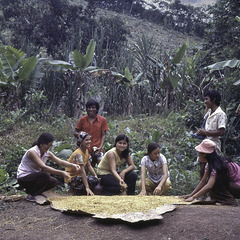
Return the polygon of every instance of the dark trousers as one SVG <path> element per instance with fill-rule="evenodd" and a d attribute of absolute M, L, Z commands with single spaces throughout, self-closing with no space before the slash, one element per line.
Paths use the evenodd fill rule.
<path fill-rule="evenodd" d="M 82 180 L 82 178 L 81 176 L 77 176 L 72 178 L 70 184 L 69 182 L 70 190 L 75 195 L 86 195 L 86 191 L 85 186 Z M 94 187 L 99 183 L 98 178 L 97 178 L 93 176 L 87 176 L 87 179 L 89 186 L 92 191 L 94 191 Z"/>
<path fill-rule="evenodd" d="M 50 176 L 50 174 L 46 172 L 35 172 L 37 173 L 33 173 L 26 176 L 18 179 L 18 182 L 21 187 L 25 188 L 27 193 L 32 195 L 34 196 L 39 195 L 43 192 L 53 188 L 57 185 L 58 182 L 56 178 Z"/>
<path fill-rule="evenodd" d="M 102 195 L 115 195 L 120 194 L 122 188 L 120 185 L 118 180 L 111 174 L 106 174 L 108 175 L 99 175 L 99 178 L 101 178 L 101 184 L 103 188 L 102 193 Z M 130 195 L 134 195 L 135 191 L 136 182 L 137 178 L 137 174 L 135 171 L 131 171 L 131 172 L 126 173 L 125 178 L 124 180 L 128 187 L 127 190 L 127 194 Z"/>
<path fill-rule="evenodd" d="M 235 198 L 240 198 L 240 187 L 234 183 L 233 182 L 229 182 L 228 186 L 225 186 L 217 181 L 216 182 L 212 190 L 210 193 L 211 198 L 217 202 L 218 202 L 225 205 L 230 205 L 237 206 L 238 204 Z"/>

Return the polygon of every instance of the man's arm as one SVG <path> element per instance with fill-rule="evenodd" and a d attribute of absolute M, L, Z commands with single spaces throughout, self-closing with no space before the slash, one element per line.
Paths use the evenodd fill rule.
<path fill-rule="evenodd" d="M 221 128 L 215 131 L 212 131 L 203 129 L 199 129 L 197 133 L 197 134 L 202 135 L 217 137 L 220 136 L 224 136 L 225 130 L 224 128 Z"/>
<path fill-rule="evenodd" d="M 101 150 L 104 144 L 106 137 L 106 132 L 108 131 L 104 131 L 103 133 L 102 131 L 101 141 L 99 147 L 100 151 Z"/>
<path fill-rule="evenodd" d="M 80 130 L 76 128 L 75 127 L 74 136 L 74 137 L 78 139 L 79 138 L 79 134 Z"/>

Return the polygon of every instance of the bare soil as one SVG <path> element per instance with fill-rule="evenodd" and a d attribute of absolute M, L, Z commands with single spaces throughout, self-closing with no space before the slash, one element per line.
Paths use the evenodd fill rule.
<path fill-rule="evenodd" d="M 32 239 L 36 240 L 41 239 L 52 239 L 56 240 L 73 239 L 98 240 L 107 239 L 112 240 L 131 239 L 146 240 L 144 239 L 176 240 L 197 239 L 208 240 L 232 240 L 240 238 L 240 207 L 221 206 L 209 205 L 188 205 L 178 206 L 173 212 L 165 213 L 162 220 L 155 221 L 141 222 L 136 224 L 132 224 L 116 220 L 100 220 L 93 218 L 89 215 L 80 215 L 65 213 L 53 210 L 49 205 L 39 205 L 35 203 L 28 202 L 24 199 L 16 202 L 0 202 L 0 239 L 25 240 Z"/>

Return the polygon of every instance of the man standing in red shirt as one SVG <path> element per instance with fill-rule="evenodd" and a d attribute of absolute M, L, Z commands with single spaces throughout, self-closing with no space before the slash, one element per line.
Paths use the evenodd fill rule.
<path fill-rule="evenodd" d="M 82 131 L 87 132 L 90 136 L 91 134 L 91 145 L 89 151 L 93 158 L 92 165 L 95 166 L 95 164 L 100 162 L 100 161 L 103 156 L 102 148 L 104 144 L 106 136 L 106 133 L 108 129 L 108 126 L 106 118 L 99 115 L 98 116 L 99 107 L 99 103 L 96 101 L 91 99 L 86 103 L 86 107 L 87 115 L 84 116 L 80 118 L 75 129 L 74 135 L 77 139 L 79 136 L 79 132 Z"/>

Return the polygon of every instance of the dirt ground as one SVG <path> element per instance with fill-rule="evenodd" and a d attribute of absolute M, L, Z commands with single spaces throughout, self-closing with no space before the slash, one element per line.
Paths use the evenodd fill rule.
<path fill-rule="evenodd" d="M 240 207 L 219 206 L 211 205 L 178 205 L 174 212 L 165 213 L 162 220 L 137 223 L 138 224 L 132 224 L 116 220 L 101 220 L 93 218 L 89 215 L 80 215 L 65 213 L 54 210 L 48 205 L 39 205 L 35 203 L 28 202 L 24 199 L 19 201 L 10 203 L 1 201 L 0 206 L 0 239 L 5 240 L 10 239 L 23 240 L 34 239 L 32 240 L 45 239 L 63 240 L 66 239 L 83 239 L 88 240 L 92 239 L 96 240 L 109 239 L 109 240 L 134 239 L 143 240 L 148 239 L 173 240 L 200 239 L 205 240 L 240 239 Z"/>

